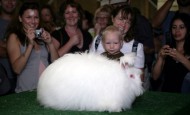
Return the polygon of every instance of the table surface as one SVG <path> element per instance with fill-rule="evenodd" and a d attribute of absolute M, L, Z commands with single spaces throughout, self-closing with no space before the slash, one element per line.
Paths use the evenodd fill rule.
<path fill-rule="evenodd" d="M 133 104 L 133 108 L 132 109 L 123 111 L 118 113 L 100 112 L 77 111 L 60 111 L 48 108 L 44 108 L 43 106 L 40 106 L 36 99 L 36 91 L 31 91 L 33 92 L 25 92 L 17 94 L 13 94 L 0 97 L 0 115 L 90 115 L 140 115 L 190 115 L 190 94 L 179 94 L 173 93 L 153 92 L 147 91 L 141 96 L 137 98 Z"/>

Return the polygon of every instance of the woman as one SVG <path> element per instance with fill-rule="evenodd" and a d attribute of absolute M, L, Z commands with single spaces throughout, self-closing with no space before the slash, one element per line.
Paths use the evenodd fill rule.
<path fill-rule="evenodd" d="M 61 5 L 60 10 L 60 12 L 63 16 L 65 23 L 65 24 L 62 28 L 58 30 L 53 32 L 52 34 L 57 40 L 58 41 L 53 43 L 57 46 L 59 56 L 62 56 L 67 53 L 82 52 L 88 50 L 92 39 L 91 35 L 87 31 L 83 31 L 81 25 L 82 27 L 82 14 L 83 16 L 82 10 L 79 4 L 78 4 L 72 0 L 67 0 Z"/>
<path fill-rule="evenodd" d="M 172 42 L 167 45 L 164 45 L 159 52 L 155 65 L 153 68 L 153 72 L 152 72 L 154 81 L 155 80 L 157 80 L 161 75 L 162 73 L 164 80 L 163 85 L 161 89 L 162 91 L 167 92 L 181 92 L 181 87 L 185 76 L 190 70 L 190 47 L 189 49 L 190 43 L 190 24 L 189 22 L 190 18 L 187 14 L 179 13 L 180 14 L 176 14 L 171 22 L 170 31 L 172 39 Z"/>
<path fill-rule="evenodd" d="M 57 26 L 55 22 L 56 20 L 55 21 L 55 16 L 53 11 L 51 7 L 52 6 L 47 5 L 43 5 L 45 6 L 42 6 L 41 11 L 41 15 L 40 16 L 42 21 L 42 25 L 47 31 L 51 33 L 56 30 L 60 29 L 61 28 Z"/>
<path fill-rule="evenodd" d="M 121 52 L 125 54 L 131 52 L 132 52 L 133 47 L 135 42 L 134 37 L 134 31 L 135 19 L 135 15 L 132 8 L 130 6 L 126 5 L 122 6 L 120 6 L 113 10 L 112 15 L 112 21 L 114 26 L 118 27 L 120 31 L 122 34 L 123 40 L 124 38 L 123 47 L 121 48 Z M 138 43 L 137 46 L 137 50 L 133 52 L 136 52 L 135 67 L 141 69 L 145 68 L 144 67 L 144 54 L 143 45 L 140 43 Z M 97 49 L 96 46 L 96 37 L 93 42 L 91 47 L 90 52 L 95 52 L 99 54 L 103 53 L 106 50 L 103 47 L 101 42 L 99 43 Z M 94 50 L 95 49 L 97 50 Z"/>
<path fill-rule="evenodd" d="M 111 15 L 112 9 L 113 9 L 111 5 L 106 5 L 99 7 L 95 12 L 93 22 L 94 20 L 94 28 L 90 28 L 89 31 L 93 37 L 93 38 L 96 37 L 100 36 L 102 32 L 107 26 L 111 25 Z"/>
<path fill-rule="evenodd" d="M 8 56 L 10 59 L 11 64 L 14 71 L 17 75 L 17 83 L 15 91 L 18 92 L 26 91 L 35 89 L 37 86 L 38 80 L 41 74 L 45 68 L 49 65 L 49 61 L 53 62 L 55 60 L 58 58 L 58 54 L 53 44 L 53 39 L 48 32 L 43 29 L 40 30 L 39 37 L 35 37 L 35 30 L 40 27 L 39 26 L 40 21 L 39 14 L 39 8 L 37 3 L 31 2 L 25 2 L 21 7 L 18 16 L 15 22 L 12 23 L 8 31 L 9 33 L 7 40 L 7 46 Z"/>

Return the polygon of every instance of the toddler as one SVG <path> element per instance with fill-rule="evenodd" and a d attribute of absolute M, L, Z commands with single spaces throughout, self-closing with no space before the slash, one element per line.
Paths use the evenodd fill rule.
<path fill-rule="evenodd" d="M 103 31 L 102 36 L 102 44 L 105 50 L 106 51 L 101 54 L 109 58 L 110 59 L 119 61 L 119 58 L 124 55 L 120 50 L 122 47 L 123 43 L 123 39 L 121 33 L 117 27 L 113 26 L 109 26 Z"/>

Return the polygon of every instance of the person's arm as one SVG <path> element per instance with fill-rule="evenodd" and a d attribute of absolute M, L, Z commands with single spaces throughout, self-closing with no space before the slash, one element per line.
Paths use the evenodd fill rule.
<path fill-rule="evenodd" d="M 167 54 L 168 56 L 168 52 L 172 49 L 167 45 L 164 45 L 160 50 L 158 54 L 158 55 L 155 65 L 153 67 L 152 72 L 152 76 L 154 80 L 157 80 L 160 76 L 162 72 L 165 62 L 165 58 Z"/>
<path fill-rule="evenodd" d="M 52 62 L 59 58 L 59 56 L 56 48 L 54 44 L 55 40 L 53 37 L 51 37 L 50 33 L 44 30 L 43 29 L 42 35 L 43 36 L 41 36 L 44 41 L 47 45 L 51 58 L 50 57 L 51 61 Z"/>
<path fill-rule="evenodd" d="M 183 56 L 182 57 L 181 61 L 180 59 L 179 61 L 190 71 L 190 60 L 187 58 Z"/>
<path fill-rule="evenodd" d="M 52 62 L 59 58 L 59 55 L 56 48 L 53 43 L 54 42 L 49 42 L 51 43 L 47 43 L 47 47 L 48 46 L 51 58 L 51 60 Z M 54 39 L 53 37 L 52 39 Z"/>
<path fill-rule="evenodd" d="M 163 5 L 156 13 L 152 20 L 152 24 L 153 28 L 159 28 L 161 24 L 162 24 L 168 13 L 172 5 L 175 0 L 167 0 Z"/>
<path fill-rule="evenodd" d="M 17 37 L 17 35 L 13 34 L 12 33 L 8 39 L 7 44 L 7 52 L 12 66 L 13 70 L 16 74 L 20 74 L 24 68 L 26 64 L 32 50 L 34 45 L 34 41 L 30 41 L 24 53 L 21 53 L 20 48 L 20 42 Z"/>
<path fill-rule="evenodd" d="M 58 57 L 59 59 L 59 55 L 58 50 L 60 46 L 60 45 L 59 41 L 52 36 L 50 34 L 51 38 L 51 42 L 50 40 L 51 43 L 49 43 L 51 44 L 47 43 L 48 49 L 50 53 L 51 58 L 51 62 L 55 61 Z M 48 46 L 48 44 L 49 44 L 49 45 Z"/>
<path fill-rule="evenodd" d="M 75 45 L 79 44 L 80 40 L 78 39 L 80 39 L 78 34 L 73 35 L 72 37 L 68 38 L 70 40 L 65 43 L 64 39 L 66 39 L 63 37 L 67 37 L 65 35 L 61 36 L 61 33 L 58 31 L 56 31 L 52 33 L 52 36 L 56 39 L 53 39 L 53 43 L 57 50 L 60 57 L 69 52 L 73 46 L 77 46 Z M 63 40 L 65 44 L 62 46 L 61 45 L 61 40 L 57 40 L 59 37 L 59 39 L 63 39 Z M 65 31 L 64 34 L 66 34 Z"/>
<path fill-rule="evenodd" d="M 158 57 L 154 66 L 152 70 L 152 76 L 154 80 L 157 80 L 161 74 L 162 72 L 165 61 L 163 58 Z"/>
<path fill-rule="evenodd" d="M 70 44 L 72 42 L 69 42 L 69 41 L 62 46 L 61 46 L 60 42 L 56 39 L 53 39 L 53 43 L 58 53 L 59 57 L 60 57 L 67 53 L 68 51 L 69 53 L 69 51 L 73 46 L 74 45 Z M 54 34 L 52 34 L 54 38 L 57 38 L 59 36 L 55 36 Z M 61 39 L 63 39 L 62 37 Z"/>
<path fill-rule="evenodd" d="M 96 23 L 94 27 L 95 32 L 95 36 L 100 34 L 102 30 L 102 29 L 99 23 Z"/>
<path fill-rule="evenodd" d="M 71 37 L 67 43 L 58 50 L 59 56 L 63 56 L 65 54 L 69 52 L 72 47 L 78 44 L 79 40 L 77 36 L 72 36 L 74 37 Z"/>
<path fill-rule="evenodd" d="M 190 57 L 187 57 L 182 54 L 175 49 L 174 48 L 170 50 L 172 51 L 169 52 L 169 56 L 173 57 L 176 61 L 182 63 L 190 72 L 190 60 L 189 59 Z"/>

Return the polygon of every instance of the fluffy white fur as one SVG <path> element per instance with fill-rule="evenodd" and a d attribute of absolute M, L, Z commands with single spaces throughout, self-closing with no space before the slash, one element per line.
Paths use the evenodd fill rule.
<path fill-rule="evenodd" d="M 142 84 L 140 78 L 141 70 L 132 67 L 125 69 L 121 66 L 119 62 L 110 60 L 102 56 L 95 54 L 91 54 L 83 53 L 81 54 L 68 54 L 64 56 L 57 60 L 46 69 L 41 76 L 39 80 L 37 91 L 37 98 L 40 103 L 46 107 L 49 107 L 60 110 L 93 111 L 100 111 L 119 112 L 123 109 L 131 108 L 131 106 L 136 97 L 142 94 L 143 92 Z M 129 55 L 130 59 L 135 57 L 130 54 Z M 127 63 L 122 60 L 122 63 Z"/>
<path fill-rule="evenodd" d="M 136 53 L 132 52 L 132 53 L 125 54 L 125 56 L 121 57 L 120 60 L 120 64 L 125 65 L 127 64 L 129 67 L 133 67 L 134 66 Z"/>

